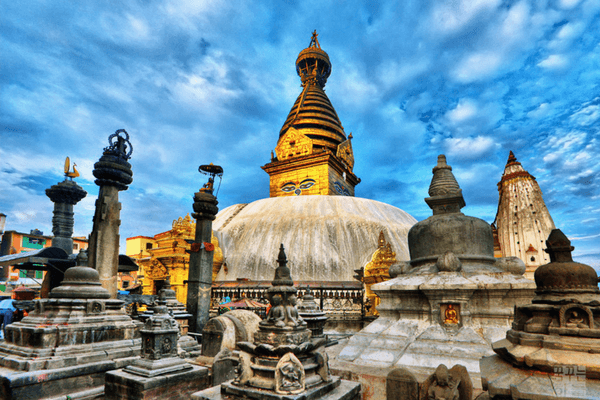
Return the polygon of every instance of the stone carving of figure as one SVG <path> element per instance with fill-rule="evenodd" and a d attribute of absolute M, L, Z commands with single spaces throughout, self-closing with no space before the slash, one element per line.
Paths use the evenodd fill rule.
<path fill-rule="evenodd" d="M 286 311 L 282 303 L 282 295 L 277 294 L 272 297 L 272 306 L 269 312 L 265 321 L 261 321 L 261 325 L 274 325 L 278 327 L 285 327 L 285 319 Z"/>
<path fill-rule="evenodd" d="M 584 318 L 580 314 L 577 310 L 573 310 L 570 315 L 566 322 L 566 326 L 569 327 L 576 328 L 574 327 L 582 328 L 586 328 L 588 327 L 585 322 L 586 322 Z"/>
<path fill-rule="evenodd" d="M 281 383 L 280 390 L 285 391 L 293 391 L 298 389 L 302 387 L 300 380 L 300 374 L 296 367 L 293 363 L 289 363 L 284 365 L 281 369 L 282 379 Z"/>
<path fill-rule="evenodd" d="M 287 325 L 292 326 L 297 326 L 303 324 L 307 324 L 303 320 L 298 314 L 296 306 L 297 299 L 295 295 L 291 295 L 288 299 L 288 303 L 289 303 L 286 307 L 286 312 L 288 320 Z"/>
<path fill-rule="evenodd" d="M 444 323 L 449 324 L 458 324 L 459 322 L 458 318 L 458 314 L 456 310 L 452 304 L 449 304 L 446 309 L 445 312 L 445 318 Z"/>
<path fill-rule="evenodd" d="M 440 399 L 449 400 L 459 400 L 459 395 L 457 387 L 459 383 L 450 378 L 446 365 L 439 365 L 434 374 L 434 379 L 427 392 L 428 400 L 436 400 Z"/>
<path fill-rule="evenodd" d="M 440 364 L 437 368 L 434 374 L 427 378 L 423 384 L 420 396 L 420 400 L 472 400 L 472 382 L 465 367 L 461 365 L 455 365 L 449 371 L 446 365 Z"/>

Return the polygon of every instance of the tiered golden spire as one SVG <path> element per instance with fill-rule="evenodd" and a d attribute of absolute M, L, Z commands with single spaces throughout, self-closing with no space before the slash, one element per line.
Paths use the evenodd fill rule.
<path fill-rule="evenodd" d="M 292 108 L 280 132 L 280 138 L 287 132 L 289 128 L 293 127 L 313 140 L 314 150 L 321 149 L 329 149 L 336 155 L 337 146 L 347 139 L 343 127 L 335 110 L 323 89 L 331 72 L 331 64 L 328 54 L 322 50 L 318 41 L 316 31 L 314 31 L 309 46 L 300 52 L 296 62 L 296 70 L 301 79 L 303 88 Z"/>

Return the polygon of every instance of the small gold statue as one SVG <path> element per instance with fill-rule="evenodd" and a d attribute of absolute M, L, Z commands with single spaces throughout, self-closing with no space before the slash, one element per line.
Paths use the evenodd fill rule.
<path fill-rule="evenodd" d="M 76 168 L 76 164 L 74 162 L 73 165 L 73 170 L 74 171 L 70 172 L 70 161 L 69 157 L 66 157 L 64 168 L 64 172 L 66 177 L 73 178 L 79 177 L 81 175 L 80 174 Z"/>
<path fill-rule="evenodd" d="M 458 318 L 458 314 L 453 305 L 449 304 L 446 309 L 445 312 L 445 318 L 444 323 L 449 324 L 458 324 L 459 322 Z"/>

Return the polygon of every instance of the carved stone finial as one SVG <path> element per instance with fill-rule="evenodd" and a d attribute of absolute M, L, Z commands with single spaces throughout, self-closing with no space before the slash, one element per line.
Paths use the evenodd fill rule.
<path fill-rule="evenodd" d="M 293 286 L 293 281 L 291 277 L 290 269 L 287 266 L 287 259 L 284 247 L 281 243 L 277 261 L 279 265 L 276 269 L 274 279 L 272 283 L 273 286 L 278 286 L 282 285 L 287 286 Z"/>
<path fill-rule="evenodd" d="M 547 247 L 544 251 L 549 254 L 551 262 L 568 262 L 573 261 L 571 253 L 574 249 L 570 241 L 564 233 L 559 229 L 555 229 L 551 231 L 551 232 L 546 242 Z"/>
<path fill-rule="evenodd" d="M 433 176 L 428 193 L 431 197 L 425 199 L 426 202 L 433 211 L 433 215 L 460 212 L 460 209 L 466 205 L 460 188 L 452 172 L 452 167 L 447 165 L 445 155 L 439 155 L 436 167 L 432 168 Z"/>

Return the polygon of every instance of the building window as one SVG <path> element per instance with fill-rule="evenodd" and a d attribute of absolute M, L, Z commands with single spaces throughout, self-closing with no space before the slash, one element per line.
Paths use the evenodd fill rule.
<path fill-rule="evenodd" d="M 43 279 L 44 277 L 44 271 L 35 271 L 35 278 L 38 279 Z"/>
<path fill-rule="evenodd" d="M 122 284 L 123 289 L 127 288 L 128 286 L 129 288 L 129 281 L 123 281 Z"/>
<path fill-rule="evenodd" d="M 74 243 L 73 246 L 73 250 L 75 251 L 79 250 L 79 245 L 78 243 Z"/>
<path fill-rule="evenodd" d="M 153 245 L 152 247 L 152 243 L 148 243 L 150 242 L 146 243 L 146 250 L 151 249 L 152 249 Z"/>

